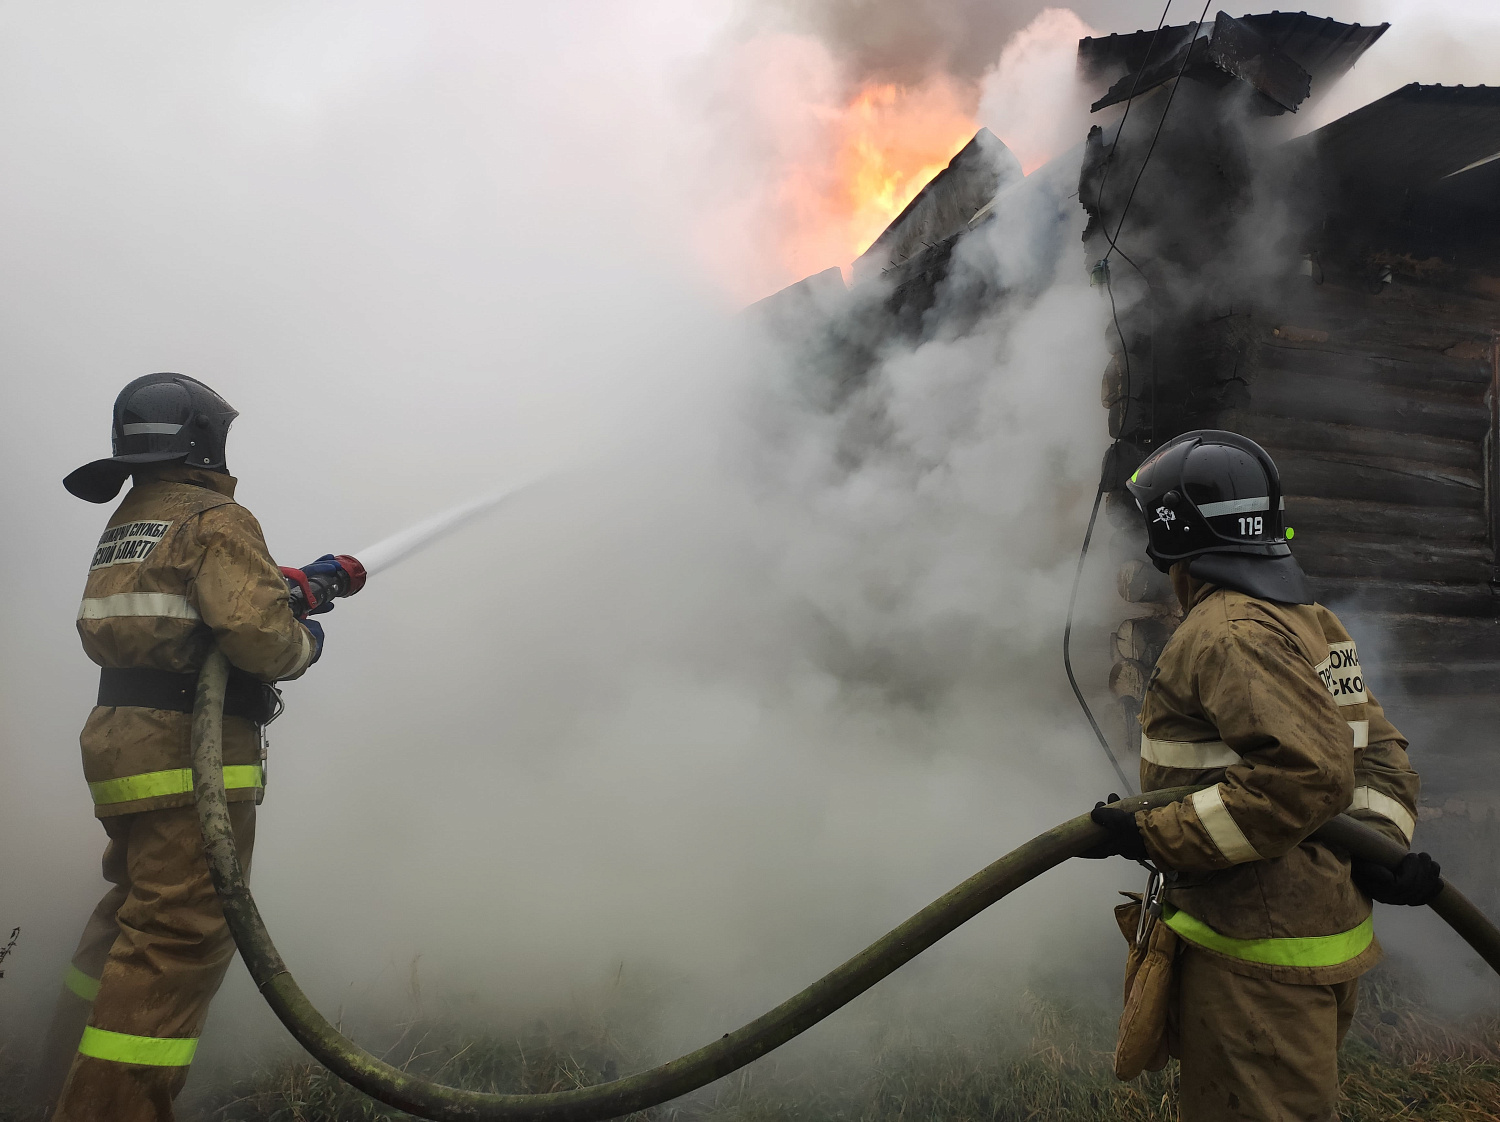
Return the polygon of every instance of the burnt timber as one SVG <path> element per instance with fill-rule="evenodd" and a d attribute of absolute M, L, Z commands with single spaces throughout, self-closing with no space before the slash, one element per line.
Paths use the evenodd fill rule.
<path fill-rule="evenodd" d="M 1154 446 L 1191 427 L 1240 431 L 1267 446 L 1283 472 L 1294 551 L 1319 592 L 1353 630 L 1375 691 L 1408 737 L 1424 777 L 1423 830 L 1481 832 L 1492 858 L 1500 858 L 1500 789 L 1492 747 L 1500 711 L 1500 451 L 1500 89 L 1410 84 L 1317 130 L 1296 135 L 1296 113 L 1317 101 L 1385 31 L 1297 13 L 1219 14 L 1209 22 L 1081 40 L 1078 73 L 1092 87 L 1100 125 L 1073 151 L 1026 177 L 1000 182 L 996 199 L 959 222 L 972 197 L 934 205 L 946 188 L 937 179 L 874 248 L 885 284 L 862 305 L 860 276 L 848 300 L 862 326 L 842 329 L 866 356 L 885 338 L 933 336 L 968 306 L 1007 299 L 1006 292 L 975 290 L 954 298 L 949 264 L 973 228 L 1006 220 L 1004 202 L 1029 189 L 1081 204 L 1089 215 L 1081 264 L 1116 302 L 1101 398 L 1112 447 L 1103 482 L 1114 538 L 1097 548 L 1114 563 L 1125 617 L 1111 638 L 1115 749 L 1124 762 L 1139 749 L 1135 715 L 1151 667 L 1177 620 L 1170 590 L 1143 557 L 1144 536 L 1122 483 Z M 883 251 L 895 241 L 918 250 L 902 257 Z M 850 360 L 843 377 L 857 379 L 860 361 Z"/>
<path fill-rule="evenodd" d="M 1177 49 L 1184 75 L 1151 161 L 1140 169 L 1168 99 L 1158 89 L 1137 101 L 1141 123 L 1093 130 L 1081 171 L 1080 198 L 1090 215 L 1086 252 L 1122 304 L 1102 393 L 1115 446 L 1108 500 L 1125 535 L 1137 532 L 1123 480 L 1152 447 L 1189 428 L 1227 428 L 1266 445 L 1282 470 L 1295 552 L 1320 596 L 1354 627 L 1379 694 L 1425 753 L 1439 790 L 1494 789 L 1486 741 L 1500 710 L 1500 621 L 1497 617 L 1496 397 L 1500 378 L 1500 193 L 1489 158 L 1500 152 L 1500 89 L 1410 85 L 1306 135 L 1284 141 L 1270 119 L 1298 106 L 1268 95 L 1257 75 L 1210 74 L 1213 39 L 1233 23 L 1222 16 L 1209 32 Z M 1134 744 L 1142 678 L 1166 636 L 1128 624 L 1115 639 L 1122 740 Z M 1374 37 L 1324 20 L 1316 26 L 1341 49 L 1321 55 L 1340 73 Z M 1119 85 L 1153 75 L 1152 65 L 1118 49 Z M 1136 602 L 1170 619 L 1174 607 L 1158 583 L 1135 592 Z M 1307 95 L 1328 80 L 1304 41 L 1293 53 L 1308 65 Z M 1098 75 L 1106 52 L 1084 42 L 1080 69 Z M 1141 204 L 1126 210 L 1121 195 L 1139 174 Z"/>

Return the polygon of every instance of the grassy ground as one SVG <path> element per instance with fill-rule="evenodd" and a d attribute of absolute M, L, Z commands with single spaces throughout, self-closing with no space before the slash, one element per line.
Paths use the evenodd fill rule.
<path fill-rule="evenodd" d="M 1111 1075 L 1112 1026 L 1108 1011 L 1027 994 L 1019 1008 L 996 1009 L 988 1023 L 970 1023 L 952 1032 L 893 1029 L 889 1017 L 871 1018 L 865 1042 L 780 1052 L 696 1095 L 636 1117 L 654 1122 L 965 1122 L 1153 1122 L 1175 1118 L 1174 1066 L 1123 1085 Z M 1500 1017 L 1456 1023 L 1434 1017 L 1392 973 L 1381 969 L 1363 980 L 1360 1013 L 1342 1054 L 1343 1119 L 1353 1122 L 1386 1122 L 1393 1119 L 1500 1121 Z M 626 1028 L 604 1016 L 578 1018 L 566 1029 L 538 1022 L 513 1033 L 464 1032 L 447 1021 L 414 1019 L 385 1054 L 388 1061 L 452 1084 L 485 1090 L 539 1092 L 589 1085 L 657 1061 Z M 408 1118 L 364 1097 L 305 1059 L 283 1058 L 180 1105 L 183 1122 L 348 1122 Z M 5 1110 L 0 1091 L 0 1121 L 31 1122 L 38 1117 Z M 5 1053 L 0 1051 L 0 1085 L 10 1084 L 5 1068 Z"/>
<path fill-rule="evenodd" d="M 774 1056 L 686 1100 L 648 1112 L 651 1119 L 685 1122 L 798 1122 L 820 1120 L 895 1122 L 982 1120 L 986 1122 L 1151 1122 L 1176 1118 L 1174 1067 L 1123 1085 L 1111 1075 L 1113 1027 L 1106 1012 L 1027 994 L 1020 1008 L 951 1034 L 873 1029 L 866 1048 Z M 1456 1024 L 1433 1017 L 1390 972 L 1378 971 L 1364 979 L 1361 1011 L 1343 1053 L 1343 1118 L 1353 1122 L 1386 1122 L 1391 1119 L 1500 1120 L 1500 1018 Z M 602 1020 L 589 1031 L 556 1032 L 540 1024 L 517 1036 L 461 1035 L 435 1024 L 412 1024 L 401 1046 L 404 1064 L 456 1084 L 496 1091 L 546 1091 L 587 1085 L 654 1061 Z M 204 1105 L 206 1116 L 224 1122 L 335 1122 L 405 1118 L 351 1091 L 311 1063 L 295 1061 L 264 1070 Z"/>

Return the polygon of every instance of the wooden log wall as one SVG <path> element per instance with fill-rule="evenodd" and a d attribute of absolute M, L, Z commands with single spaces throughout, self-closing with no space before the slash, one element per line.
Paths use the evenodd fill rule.
<path fill-rule="evenodd" d="M 1215 318 L 1200 334 L 1196 353 L 1212 355 L 1193 370 L 1173 367 L 1169 433 L 1192 427 L 1230 428 L 1264 444 L 1282 471 L 1295 553 L 1322 600 L 1352 622 L 1378 693 L 1393 699 L 1397 724 L 1435 731 L 1456 754 L 1447 773 L 1469 782 L 1490 772 L 1482 723 L 1500 720 L 1500 619 L 1496 585 L 1497 461 L 1494 446 L 1500 377 L 1500 305 L 1494 285 L 1398 279 L 1377 289 L 1360 276 L 1318 284 L 1299 274 L 1248 310 Z M 1146 677 L 1173 623 L 1171 593 L 1130 553 L 1145 545 L 1123 491 L 1110 496 L 1119 531 L 1120 591 L 1135 613 L 1114 633 L 1112 685 L 1128 735 Z M 1104 375 L 1104 399 L 1115 434 L 1129 440 L 1147 422 L 1143 387 L 1126 409 L 1118 356 Z M 1140 367 L 1149 359 L 1132 344 L 1132 361 Z M 1486 784 L 1500 792 L 1500 774 Z"/>

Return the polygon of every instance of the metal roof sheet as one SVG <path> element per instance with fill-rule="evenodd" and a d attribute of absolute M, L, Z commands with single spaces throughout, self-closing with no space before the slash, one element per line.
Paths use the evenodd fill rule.
<path fill-rule="evenodd" d="M 1500 87 L 1423 85 L 1412 83 L 1290 143 L 1290 147 L 1311 150 L 1331 177 L 1363 193 L 1396 191 L 1424 187 L 1500 151 Z"/>
<path fill-rule="evenodd" d="M 1388 29 L 1389 24 L 1370 26 L 1347 24 L 1301 12 L 1274 12 L 1241 16 L 1250 26 L 1312 75 L 1315 85 L 1327 85 L 1351 68 L 1361 55 Z M 1193 24 L 1164 27 L 1154 48 L 1150 45 L 1156 33 L 1151 30 L 1080 39 L 1078 53 L 1079 68 L 1091 80 L 1110 79 L 1144 66 L 1148 49 L 1152 60 L 1165 58 L 1179 50 L 1193 34 Z"/>

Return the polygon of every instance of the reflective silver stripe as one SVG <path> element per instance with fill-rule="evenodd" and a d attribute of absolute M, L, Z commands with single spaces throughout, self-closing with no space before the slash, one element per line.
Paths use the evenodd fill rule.
<path fill-rule="evenodd" d="M 1216 846 L 1227 860 L 1235 864 L 1262 859 L 1260 855 L 1250 843 L 1223 803 L 1221 785 L 1216 785 L 1194 793 L 1190 801 L 1205 829 Z"/>
<path fill-rule="evenodd" d="M 123 435 L 176 435 L 184 426 L 180 424 L 149 422 L 147 423 L 130 423 L 123 426 Z"/>
<path fill-rule="evenodd" d="M 1205 518 L 1270 510 L 1270 501 L 1268 496 L 1262 496 L 1203 504 L 1199 505 L 1199 511 Z"/>
<path fill-rule="evenodd" d="M 186 597 L 179 594 L 152 592 L 122 593 L 96 598 L 85 598 L 81 603 L 77 618 L 81 620 L 95 620 L 118 617 L 155 617 L 196 620 L 201 616 Z"/>
<path fill-rule="evenodd" d="M 1347 722 L 1353 731 L 1354 740 L 1353 747 L 1357 749 L 1368 747 L 1369 739 L 1369 720 L 1364 720 Z"/>
<path fill-rule="evenodd" d="M 1142 735 L 1141 756 L 1143 760 L 1160 766 L 1187 769 L 1209 769 L 1229 766 L 1240 761 L 1241 756 L 1221 740 L 1201 742 L 1187 742 L 1158 740 Z"/>
<path fill-rule="evenodd" d="M 1387 819 L 1401 831 L 1409 844 L 1414 833 L 1415 821 L 1412 816 L 1398 800 L 1368 786 L 1361 786 L 1354 790 L 1350 806 L 1350 810 L 1367 810 Z"/>

